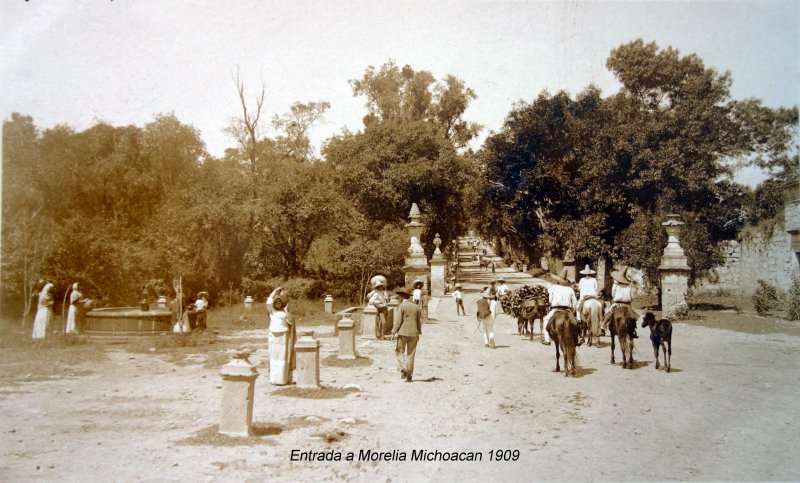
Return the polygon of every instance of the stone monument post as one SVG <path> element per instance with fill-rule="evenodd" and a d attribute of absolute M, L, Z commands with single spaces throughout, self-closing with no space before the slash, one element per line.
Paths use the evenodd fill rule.
<path fill-rule="evenodd" d="M 315 339 L 313 330 L 300 330 L 300 336 L 295 344 L 296 358 L 295 380 L 298 387 L 309 388 L 318 388 L 320 385 L 319 341 Z"/>
<path fill-rule="evenodd" d="M 355 341 L 354 322 L 346 312 L 337 324 L 339 340 L 339 353 L 337 357 L 339 359 L 351 360 L 356 358 L 355 345 Z"/>
<path fill-rule="evenodd" d="M 232 360 L 223 366 L 220 373 L 223 379 L 219 433 L 232 436 L 249 436 L 252 422 L 255 379 L 259 376 L 256 368 L 251 365 L 248 359 L 251 351 L 237 351 L 233 356 Z"/>
<path fill-rule="evenodd" d="M 160 296 L 157 301 L 157 307 L 161 309 L 166 309 L 167 307 L 167 298 L 164 296 Z"/>
<path fill-rule="evenodd" d="M 447 262 L 440 250 L 441 240 L 438 233 L 437 233 L 434 239 L 435 250 L 430 261 L 431 273 L 431 297 L 444 297 L 445 271 Z"/>
<path fill-rule="evenodd" d="M 666 222 L 662 223 L 668 233 L 668 241 L 661 258 L 661 263 L 658 268 L 660 276 L 661 294 L 662 317 L 667 318 L 681 317 L 688 314 L 689 308 L 686 299 L 690 269 L 686 255 L 679 243 L 678 236 L 684 223 L 679 220 L 679 215 L 669 214 Z"/>
<path fill-rule="evenodd" d="M 325 296 L 324 301 L 324 309 L 325 313 L 329 314 L 333 314 L 333 301 L 334 301 L 333 297 L 329 294 Z"/>
<path fill-rule="evenodd" d="M 253 305 L 254 301 L 253 297 L 249 295 L 245 297 L 244 302 L 245 309 L 248 311 L 252 310 Z"/>
<path fill-rule="evenodd" d="M 370 304 L 369 304 L 364 307 L 362 315 L 362 336 L 366 338 L 376 338 L 376 327 L 377 315 L 378 311 L 377 308 Z"/>
<path fill-rule="evenodd" d="M 409 214 L 410 222 L 405 225 L 410 239 L 410 245 L 408 249 L 404 267 L 403 268 L 405 276 L 405 285 L 410 286 L 418 279 L 424 281 L 423 292 L 428 293 L 427 279 L 429 272 L 428 261 L 423 248 L 420 242 L 420 238 L 425 225 L 420 222 L 421 215 L 416 203 L 413 203 Z"/>

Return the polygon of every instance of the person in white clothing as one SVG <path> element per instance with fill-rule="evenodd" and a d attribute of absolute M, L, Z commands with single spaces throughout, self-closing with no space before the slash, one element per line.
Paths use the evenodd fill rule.
<path fill-rule="evenodd" d="M 411 299 L 414 304 L 422 305 L 422 301 L 423 293 L 424 282 L 420 280 L 416 280 L 413 285 L 413 291 Z"/>
<path fill-rule="evenodd" d="M 459 283 L 455 283 L 455 291 L 451 294 L 455 300 L 457 311 L 457 315 L 466 315 L 465 309 L 464 307 L 463 300 L 462 285 Z"/>
<path fill-rule="evenodd" d="M 551 309 L 549 313 L 543 318 L 543 328 L 544 340 L 541 342 L 546 345 L 551 345 L 551 340 L 547 329 L 549 322 L 559 309 L 566 310 L 571 312 L 575 310 L 577 305 L 577 301 L 574 291 L 569 285 L 569 281 L 562 277 L 550 274 L 550 278 L 555 281 L 548 289 L 549 301 Z"/>
<path fill-rule="evenodd" d="M 612 272 L 612 277 L 614 281 L 612 288 L 612 304 L 605 310 L 602 326 L 604 331 L 608 327 L 613 313 L 618 306 L 623 304 L 630 306 L 632 299 L 632 288 L 630 283 L 624 275 L 618 272 Z M 634 325 L 631 337 L 638 338 Z M 637 317 L 639 317 L 637 313 L 631 309 L 631 312 Z"/>
<path fill-rule="evenodd" d="M 52 309 L 54 302 L 54 285 L 48 281 L 39 293 L 38 302 L 38 309 L 35 318 L 32 335 L 32 339 L 45 339 L 47 329 L 52 319 L 53 314 Z"/>
<path fill-rule="evenodd" d="M 498 279 L 499 285 L 497 288 L 497 297 L 498 301 L 502 300 L 503 295 L 504 295 L 509 292 L 509 288 L 506 282 L 503 278 Z M 500 308 L 502 308 L 502 306 L 500 303 Z"/>
<path fill-rule="evenodd" d="M 593 276 L 596 272 L 590 268 L 588 264 L 579 273 L 585 276 L 580 279 L 578 284 L 579 296 L 576 314 L 578 320 L 580 321 L 584 301 L 588 298 L 594 298 L 599 300 L 598 280 Z"/>
<path fill-rule="evenodd" d="M 80 320 L 82 313 L 82 305 L 85 301 L 82 295 L 79 291 L 79 286 L 77 282 L 72 285 L 72 290 L 70 296 L 70 302 L 65 329 L 65 333 L 70 334 L 78 333 L 78 328 L 80 324 Z"/>
<path fill-rule="evenodd" d="M 290 384 L 292 380 L 292 372 L 295 368 L 295 360 L 294 347 L 296 336 L 293 323 L 288 311 L 288 295 L 283 292 L 281 287 L 277 287 L 267 299 L 266 304 L 270 318 L 269 327 L 269 368 L 270 372 L 269 383 L 275 385 L 283 385 Z"/>
<path fill-rule="evenodd" d="M 196 314 L 196 325 L 197 329 L 201 332 L 205 332 L 207 328 L 207 320 L 208 298 L 208 293 L 204 291 L 200 291 L 198 295 L 194 305 L 194 310 Z"/>

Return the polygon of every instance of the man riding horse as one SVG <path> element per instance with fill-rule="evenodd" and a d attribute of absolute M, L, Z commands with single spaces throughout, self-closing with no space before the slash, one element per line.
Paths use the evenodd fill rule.
<path fill-rule="evenodd" d="M 550 311 L 543 319 L 544 326 L 543 330 L 544 336 L 543 344 L 547 345 L 551 345 L 551 339 L 547 329 L 550 321 L 555 314 L 560 310 L 564 310 L 568 312 L 570 318 L 574 318 L 573 315 L 577 305 L 577 302 L 574 291 L 571 287 L 569 281 L 563 276 L 558 276 L 553 274 L 549 274 L 549 278 L 554 283 L 548 288 Z"/>
<path fill-rule="evenodd" d="M 632 295 L 632 288 L 630 283 L 622 273 L 618 272 L 612 272 L 612 277 L 614 281 L 612 288 L 612 304 L 606 309 L 602 323 L 603 330 L 607 329 L 609 323 L 616 308 L 622 305 L 628 306 L 631 310 L 629 311 L 638 318 L 638 314 L 631 309 Z M 638 338 L 636 331 L 636 324 L 633 324 L 630 337 L 634 338 Z"/>

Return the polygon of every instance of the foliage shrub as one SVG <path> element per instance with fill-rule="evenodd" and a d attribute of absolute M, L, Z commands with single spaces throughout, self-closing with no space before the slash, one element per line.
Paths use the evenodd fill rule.
<path fill-rule="evenodd" d="M 763 316 L 768 314 L 769 310 L 773 308 L 778 300 L 778 294 L 776 288 L 764 280 L 758 280 L 758 287 L 753 296 L 753 303 L 757 314 Z"/>
<path fill-rule="evenodd" d="M 794 274 L 792 278 L 792 285 L 787 296 L 786 305 L 787 315 L 789 320 L 800 320 L 800 275 Z"/>

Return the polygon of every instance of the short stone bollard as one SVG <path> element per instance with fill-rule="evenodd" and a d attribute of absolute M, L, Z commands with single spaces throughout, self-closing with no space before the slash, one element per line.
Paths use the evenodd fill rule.
<path fill-rule="evenodd" d="M 372 305 L 368 305 L 364 307 L 362 315 L 362 336 L 366 338 L 376 338 L 376 326 L 377 316 L 378 310 Z"/>
<path fill-rule="evenodd" d="M 297 387 L 310 388 L 319 388 L 320 384 L 319 367 L 320 369 L 319 354 L 320 342 L 313 337 L 315 331 L 311 330 L 300 330 L 300 336 L 295 344 L 296 362 L 295 379 Z"/>
<path fill-rule="evenodd" d="M 246 310 L 252 310 L 253 305 L 254 301 L 252 296 L 246 296 L 244 300 L 244 305 Z"/>
<path fill-rule="evenodd" d="M 167 307 L 167 301 L 166 297 L 162 296 L 158 298 L 157 303 L 157 307 L 162 309 L 166 309 Z"/>
<path fill-rule="evenodd" d="M 330 295 L 326 295 L 324 299 L 324 309 L 325 313 L 329 314 L 333 314 L 333 297 Z"/>
<path fill-rule="evenodd" d="M 348 314 L 345 314 L 337 324 L 339 340 L 339 353 L 337 357 L 338 359 L 351 360 L 356 359 L 355 346 L 355 342 L 354 321 L 350 318 Z"/>
<path fill-rule="evenodd" d="M 231 361 L 223 366 L 220 373 L 223 379 L 219 433 L 231 436 L 250 436 L 252 421 L 255 379 L 259 376 L 256 368 L 251 365 L 248 359 L 250 351 L 243 350 L 235 352 Z"/>

